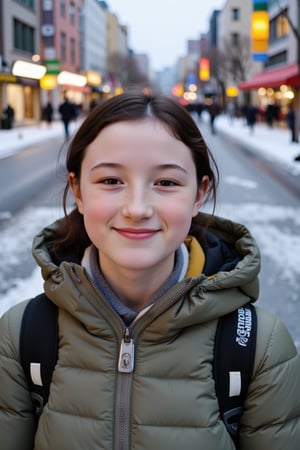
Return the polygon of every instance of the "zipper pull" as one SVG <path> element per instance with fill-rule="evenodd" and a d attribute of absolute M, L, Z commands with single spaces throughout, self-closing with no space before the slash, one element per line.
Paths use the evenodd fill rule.
<path fill-rule="evenodd" d="M 124 336 L 121 342 L 120 352 L 119 355 L 118 368 L 119 372 L 128 373 L 129 373 L 133 372 L 134 368 L 134 346 L 133 339 L 131 339 L 129 330 L 130 329 L 126 328 L 124 334 Z"/>

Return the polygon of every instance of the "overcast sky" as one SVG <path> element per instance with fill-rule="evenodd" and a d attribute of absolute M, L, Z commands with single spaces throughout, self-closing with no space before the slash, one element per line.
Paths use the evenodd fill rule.
<path fill-rule="evenodd" d="M 155 70 L 160 70 L 166 66 L 172 66 L 177 60 L 177 58 L 185 54 L 187 49 L 186 44 L 188 39 L 198 39 L 201 33 L 207 32 L 210 16 L 215 9 L 222 9 L 227 0 L 185 0 L 181 1 L 169 0 L 107 0 L 110 11 L 117 15 L 120 23 L 129 27 L 129 46 L 137 53 L 147 53 L 150 59 L 151 68 Z"/>

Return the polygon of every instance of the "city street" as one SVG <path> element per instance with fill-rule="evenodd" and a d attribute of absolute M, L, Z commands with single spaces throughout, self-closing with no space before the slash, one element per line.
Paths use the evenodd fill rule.
<path fill-rule="evenodd" d="M 291 175 L 283 171 L 280 176 L 271 168 L 274 164 L 250 152 L 245 145 L 224 136 L 220 126 L 216 135 L 212 135 L 205 121 L 199 125 L 212 151 L 220 168 L 220 186 L 216 214 L 224 216 L 243 223 L 251 230 L 261 248 L 262 258 L 262 267 L 260 279 L 261 293 L 258 304 L 278 314 L 288 326 L 299 349 L 300 347 L 300 332 L 298 324 L 300 309 L 299 289 L 300 277 L 300 194 L 287 179 L 292 179 Z M 1 297 L 0 304 L 0 315 L 12 304 L 38 293 L 42 288 L 42 280 L 31 256 L 31 244 L 33 236 L 44 226 L 62 216 L 61 199 L 63 180 L 57 171 L 57 161 L 62 140 L 58 138 L 50 143 L 46 141 L 10 157 L 0 161 L 0 167 L 8 171 L 4 182 L 1 175 L 1 187 L 0 192 L 13 193 L 16 182 L 13 176 L 13 159 L 19 168 L 24 165 L 28 173 L 28 166 L 32 153 L 36 152 L 40 156 L 33 158 L 40 167 L 34 166 L 34 173 L 40 170 L 42 174 L 49 161 L 49 154 L 51 162 L 49 174 L 44 179 L 44 188 L 32 189 L 26 181 L 23 189 L 18 191 L 18 205 L 25 205 L 17 211 L 0 210 L 1 218 L 0 257 L 3 262 L 0 272 Z M 205 209 L 210 211 L 210 205 L 206 205 Z M 299 178 L 293 177 L 295 183 Z M 32 183 L 36 182 L 33 175 Z"/>

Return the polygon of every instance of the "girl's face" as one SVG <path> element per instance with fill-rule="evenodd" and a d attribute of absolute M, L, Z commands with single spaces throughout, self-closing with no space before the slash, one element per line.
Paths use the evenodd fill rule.
<path fill-rule="evenodd" d="M 121 270 L 170 272 L 174 264 L 174 252 L 184 240 L 189 230 L 192 217 L 196 215 L 207 190 L 208 178 L 202 179 L 202 186 L 198 188 L 195 165 L 189 148 L 170 134 L 163 125 L 153 119 L 145 119 L 140 121 L 130 122 L 121 122 L 108 126 L 102 130 L 93 142 L 87 146 L 82 165 L 79 183 L 72 172 L 68 178 L 79 210 L 83 216 L 86 229 L 91 240 L 98 249 L 101 267 L 104 274 L 117 273 Z"/>

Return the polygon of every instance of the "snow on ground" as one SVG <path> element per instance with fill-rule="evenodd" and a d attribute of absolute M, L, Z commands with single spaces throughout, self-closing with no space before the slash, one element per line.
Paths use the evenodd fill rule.
<path fill-rule="evenodd" d="M 250 230 L 256 239 L 263 254 L 270 258 L 275 267 L 280 271 L 282 278 L 292 283 L 295 279 L 299 279 L 300 273 L 300 236 L 298 231 L 300 226 L 300 208 L 280 206 L 272 206 L 252 203 L 246 204 L 223 204 L 217 212 L 220 215 L 245 224 Z M 61 214 L 61 210 L 52 208 L 28 208 L 17 217 L 12 219 L 9 228 L 1 232 L 0 243 L 0 261 L 5 261 L 5 265 L 11 268 L 19 263 L 25 251 L 28 257 L 31 251 L 32 238 L 41 228 L 57 219 Z M 10 307 L 14 304 L 37 294 L 41 292 L 43 284 L 39 269 L 35 268 L 26 278 L 16 278 L 11 288 L 2 296 L 0 304 L 0 316 Z M 291 226 L 285 230 L 282 225 L 288 221 Z"/>
<path fill-rule="evenodd" d="M 0 159 L 7 157 L 19 152 L 24 148 L 53 138 L 60 137 L 64 140 L 64 129 L 61 121 L 55 121 L 48 125 L 45 121 L 35 125 L 23 127 L 19 127 L 8 130 L 0 130 Z M 76 122 L 72 121 L 70 124 L 70 134 L 74 133 L 77 129 L 81 122 L 79 118 Z"/>
<path fill-rule="evenodd" d="M 53 222 L 61 216 L 62 212 L 60 208 L 29 208 L 21 213 L 9 219 L 9 226 L 1 230 L 0 241 L 0 261 L 4 262 L 0 271 L 1 290 L 8 288 L 7 292 L 1 296 L 0 307 L 0 316 L 10 307 L 23 300 L 31 297 L 41 292 L 43 285 L 43 281 L 40 274 L 40 270 L 37 268 L 32 272 L 26 273 L 28 267 L 24 267 L 24 276 L 20 277 L 20 270 L 18 270 L 18 276 L 8 284 L 6 273 L 12 272 L 15 266 L 19 268 L 23 261 L 26 266 L 29 256 L 30 258 L 33 237 L 45 226 Z"/>
<path fill-rule="evenodd" d="M 294 161 L 294 158 L 300 154 L 300 147 L 299 143 L 291 143 L 290 130 L 282 126 L 275 126 L 272 128 L 268 127 L 265 123 L 259 122 L 255 125 L 253 133 L 250 133 L 249 128 L 245 124 L 245 120 L 241 118 L 235 118 L 232 122 L 225 114 L 217 117 L 215 122 L 216 130 L 223 133 L 242 144 L 250 151 L 263 155 L 266 159 L 277 163 L 291 175 L 296 176 L 300 176 L 300 162 Z M 203 120 L 207 124 L 208 118 L 204 113 Z"/>
<path fill-rule="evenodd" d="M 219 214 L 246 225 L 254 236 L 263 254 L 271 259 L 275 267 L 279 267 L 282 278 L 292 283 L 295 279 L 296 274 L 300 278 L 300 236 L 299 232 L 300 226 L 300 208 L 284 206 L 275 206 L 250 203 L 248 204 L 236 205 L 225 204 L 216 212 Z M 284 226 L 288 221 L 289 227 Z"/>

